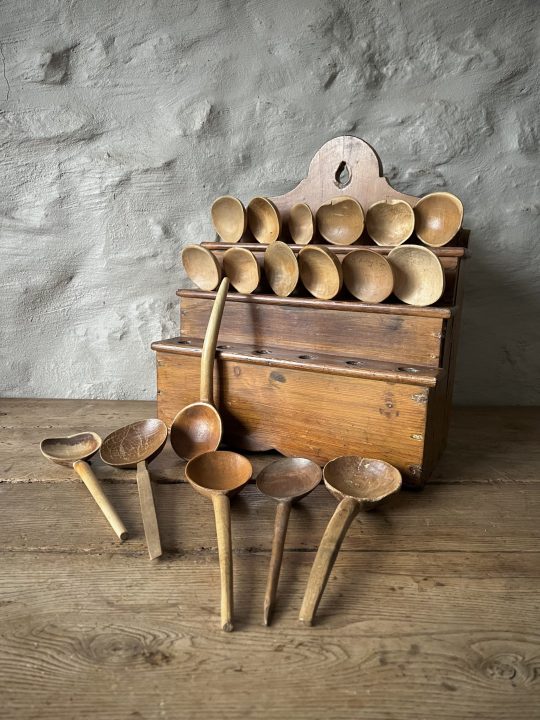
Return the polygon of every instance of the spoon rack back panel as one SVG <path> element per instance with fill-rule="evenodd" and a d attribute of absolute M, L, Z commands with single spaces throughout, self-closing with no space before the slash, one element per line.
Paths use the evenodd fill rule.
<path fill-rule="evenodd" d="M 248 450 L 276 449 L 284 454 L 306 456 L 321 464 L 340 454 L 357 454 L 382 458 L 398 466 L 407 485 L 422 485 L 430 476 L 445 445 L 452 392 L 463 283 L 463 267 L 469 231 L 462 231 L 453 244 L 436 250 L 445 271 L 446 293 L 436 307 L 413 307 L 393 301 L 371 306 L 343 295 L 330 302 L 303 296 L 280 298 L 262 291 L 246 296 L 229 292 L 219 337 L 215 375 L 215 402 L 223 418 L 225 440 L 232 446 Z M 314 211 L 333 196 L 346 195 L 356 198 L 365 210 L 378 199 L 399 198 L 414 206 L 418 198 L 395 191 L 383 177 L 379 158 L 368 144 L 355 137 L 340 137 L 325 144 L 312 160 L 307 177 L 289 194 L 272 198 L 286 225 L 290 208 L 298 202 L 307 202 Z M 198 399 L 200 351 L 215 292 L 180 289 L 181 337 L 153 343 L 157 358 L 159 416 L 169 425 L 178 410 Z M 346 247 L 324 246 L 340 257 L 356 245 Z M 223 243 L 205 244 L 218 254 L 230 246 Z M 346 184 L 339 182 L 344 169 L 349 178 Z M 256 254 L 263 254 L 265 246 L 255 246 Z M 378 252 L 387 253 L 387 248 L 372 247 Z"/>

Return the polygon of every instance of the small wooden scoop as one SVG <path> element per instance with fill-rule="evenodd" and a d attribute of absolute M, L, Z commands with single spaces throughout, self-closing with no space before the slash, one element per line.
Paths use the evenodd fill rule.
<path fill-rule="evenodd" d="M 363 209 L 358 201 L 351 197 L 344 196 L 334 198 L 320 206 L 316 215 L 317 225 L 320 235 L 330 243 L 337 245 L 349 245 L 355 242 L 362 234 L 365 222 Z"/>
<path fill-rule="evenodd" d="M 146 419 L 123 427 L 108 435 L 103 442 L 101 449 L 101 457 L 104 462 L 112 466 L 123 468 L 137 467 L 137 483 L 143 523 L 149 556 L 153 559 L 161 555 L 162 551 L 150 477 L 147 464 L 160 453 L 167 439 L 167 428 L 164 422 L 158 419 Z"/>
<path fill-rule="evenodd" d="M 82 480 L 88 489 L 117 536 L 122 543 L 128 536 L 127 530 L 116 511 L 103 491 L 99 482 L 86 460 L 95 454 L 100 448 L 102 443 L 101 438 L 94 432 L 85 432 L 70 436 L 57 438 L 48 438 L 41 441 L 40 448 L 43 455 L 57 464 L 72 467 Z"/>
<path fill-rule="evenodd" d="M 411 206 L 406 201 L 391 198 L 373 204 L 368 210 L 366 217 L 366 226 L 369 236 L 380 246 L 398 246 L 405 242 L 413 233 L 415 222 L 415 215 Z"/>
<path fill-rule="evenodd" d="M 332 299 L 340 292 L 343 281 L 343 273 L 341 264 L 333 253 L 319 246 L 306 246 L 301 249 L 298 255 L 299 270 L 300 278 L 304 286 L 314 297 L 324 300 Z"/>
<path fill-rule="evenodd" d="M 355 456 L 341 456 L 327 463 L 323 470 L 323 477 L 326 487 L 340 502 L 325 531 L 311 570 L 299 617 L 302 622 L 311 624 L 315 614 L 343 540 L 352 521 L 361 509 L 368 510 L 399 490 L 402 482 L 400 472 L 393 466 L 383 461 Z"/>
<path fill-rule="evenodd" d="M 451 241 L 460 230 L 463 220 L 463 206 L 459 198 L 448 192 L 435 192 L 421 198 L 414 209 L 416 234 L 421 241 L 432 247 L 440 247 Z"/>
<path fill-rule="evenodd" d="M 228 195 L 217 198 L 212 205 L 211 210 L 211 216 L 213 225 L 216 231 L 223 241 L 227 243 L 235 243 L 239 241 L 245 233 L 247 226 L 247 213 L 241 201 L 237 198 Z"/>
<path fill-rule="evenodd" d="M 270 244 L 278 239 L 281 229 L 281 218 L 278 210 L 270 199 L 263 197 L 254 197 L 248 205 L 247 210 L 248 225 L 251 233 L 258 242 L 264 244 Z"/>
<path fill-rule="evenodd" d="M 262 470 L 257 479 L 257 487 L 262 493 L 278 502 L 275 519 L 273 544 L 264 603 L 264 614 L 263 619 L 264 625 L 269 625 L 275 601 L 289 517 L 292 504 L 306 496 L 319 484 L 322 474 L 321 468 L 312 461 L 302 458 L 284 458 L 271 463 Z"/>
<path fill-rule="evenodd" d="M 200 401 L 189 405 L 182 409 L 175 417 L 171 426 L 170 438 L 172 446 L 177 455 L 183 459 L 189 460 L 203 453 L 216 450 L 221 440 L 222 432 L 222 424 L 220 416 L 213 404 L 213 373 L 214 359 L 218 335 L 229 285 L 229 278 L 224 278 L 217 293 L 211 313 L 204 340 L 201 359 Z"/>
<path fill-rule="evenodd" d="M 289 212 L 288 226 L 290 235 L 294 243 L 298 245 L 306 245 L 312 240 L 315 229 L 315 220 L 309 204 L 301 202 L 294 205 Z"/>
<path fill-rule="evenodd" d="M 277 241 L 267 247 L 264 254 L 264 270 L 267 281 L 274 293 L 281 297 L 287 297 L 292 293 L 298 284 L 299 276 L 299 269 L 297 257 L 290 246 L 281 241 Z"/>
<path fill-rule="evenodd" d="M 261 273 L 259 264 L 254 254 L 248 249 L 239 246 L 230 248 L 223 253 L 223 271 L 228 278 L 232 286 L 241 294 L 250 294 L 259 286 L 261 278 Z"/>
<path fill-rule="evenodd" d="M 252 474 L 252 465 L 244 456 L 229 451 L 204 452 L 187 463 L 185 471 L 188 481 L 198 493 L 212 500 L 214 509 L 221 579 L 221 623 L 222 629 L 229 632 L 233 630 L 233 571 L 229 496 L 238 493 L 250 479 Z"/>
<path fill-rule="evenodd" d="M 222 271 L 221 266 L 217 259 L 208 249 L 201 246 L 201 245 L 188 245 L 182 250 L 181 257 L 187 276 L 201 289 L 207 291 L 213 291 L 218 286 L 222 276 Z"/>

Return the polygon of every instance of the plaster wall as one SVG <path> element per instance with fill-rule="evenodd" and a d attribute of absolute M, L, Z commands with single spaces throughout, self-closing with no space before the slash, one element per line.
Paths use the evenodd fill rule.
<path fill-rule="evenodd" d="M 309 1 L 159 0 L 0 0 L 0 311 L 1 395 L 17 396 L 112 398 L 152 398 L 155 394 L 153 340 L 178 334 L 177 287 L 186 284 L 178 253 L 184 244 L 213 238 L 208 209 L 215 196 L 231 192 L 246 201 L 254 194 L 282 194 L 303 178 L 312 155 L 327 139 L 340 134 L 358 134 L 377 149 L 390 182 L 399 190 L 417 195 L 438 189 L 454 191 L 465 202 L 465 225 L 473 230 L 455 400 L 462 403 L 532 403 L 540 401 L 540 289 L 538 221 L 538 4 L 532 0 L 433 0 L 317 0 Z"/>

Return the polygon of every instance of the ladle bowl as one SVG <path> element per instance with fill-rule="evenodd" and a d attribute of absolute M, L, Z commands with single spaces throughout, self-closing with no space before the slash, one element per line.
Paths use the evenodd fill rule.
<path fill-rule="evenodd" d="M 373 204 L 368 210 L 366 216 L 366 228 L 369 235 L 378 246 L 398 246 L 405 242 L 413 233 L 415 224 L 415 215 L 413 209 L 407 202 L 397 199 L 387 199 Z"/>
<path fill-rule="evenodd" d="M 448 192 L 435 192 L 421 198 L 414 208 L 416 234 L 421 241 L 432 247 L 441 247 L 451 241 L 460 230 L 463 220 L 463 206 L 459 198 Z"/>
<path fill-rule="evenodd" d="M 137 467 L 137 483 L 144 530 L 150 559 L 154 559 L 162 555 L 162 550 L 150 476 L 148 470 L 148 463 L 160 453 L 167 440 L 167 427 L 164 422 L 156 418 L 139 421 L 125 426 L 109 434 L 103 442 L 101 449 L 101 457 L 104 462 L 112 466 L 122 468 Z"/>
<path fill-rule="evenodd" d="M 281 230 L 281 218 L 278 210 L 271 200 L 265 197 L 254 197 L 248 205 L 247 210 L 248 225 L 251 233 L 258 242 L 264 244 L 269 244 L 277 240 Z"/>
<path fill-rule="evenodd" d="M 237 198 L 229 195 L 218 197 L 213 203 L 211 209 L 211 216 L 213 225 L 217 233 L 225 243 L 236 243 L 241 239 L 245 232 L 247 227 L 247 213 L 241 201 Z"/>
<path fill-rule="evenodd" d="M 365 222 L 362 206 L 353 197 L 341 196 L 332 199 L 319 207 L 316 217 L 318 230 L 322 237 L 332 244 L 339 245 L 349 245 L 355 242 L 362 234 Z"/>
<path fill-rule="evenodd" d="M 379 253 L 366 248 L 359 248 L 348 253 L 343 260 L 342 266 L 344 283 L 348 291 L 359 300 L 369 303 L 378 303 L 384 301 L 392 292 L 394 281 L 392 267 L 386 258 Z"/>
<path fill-rule="evenodd" d="M 102 444 L 100 436 L 93 432 L 83 432 L 71 436 L 54 438 L 47 438 L 41 441 L 40 448 L 42 453 L 47 459 L 64 466 L 72 467 L 82 480 L 120 541 L 123 542 L 128 536 L 126 528 L 119 516 L 104 492 L 97 478 L 86 460 L 93 456 L 100 448 Z"/>
<path fill-rule="evenodd" d="M 327 463 L 323 470 L 323 478 L 327 489 L 338 499 L 339 504 L 327 526 L 315 558 L 310 574 L 301 609 L 299 619 L 304 622 L 311 625 L 340 548 L 350 525 L 360 510 L 369 510 L 400 490 L 402 481 L 399 470 L 385 461 L 355 456 L 342 456 Z"/>
<path fill-rule="evenodd" d="M 316 298 L 326 300 L 334 298 L 341 289 L 343 281 L 343 273 L 341 264 L 332 252 L 317 246 L 307 246 L 301 249 L 298 256 L 300 279 L 307 290 Z"/>
<path fill-rule="evenodd" d="M 250 250 L 240 247 L 235 247 L 227 249 L 223 255 L 223 269 L 225 274 L 229 279 L 231 285 L 241 294 L 250 294 L 260 285 L 261 273 L 259 264 L 255 256 Z"/>
<path fill-rule="evenodd" d="M 188 245 L 182 251 L 181 256 L 185 271 L 190 280 L 202 290 L 209 291 L 213 291 L 218 286 L 222 276 L 222 269 L 216 257 L 206 248 L 199 245 Z"/>
<path fill-rule="evenodd" d="M 315 221 L 312 210 L 307 203 L 296 203 L 289 211 L 288 227 L 291 238 L 296 245 L 306 245 L 312 240 L 315 229 Z"/>
<path fill-rule="evenodd" d="M 230 508 L 229 496 L 236 494 L 245 486 L 252 476 L 252 466 L 248 459 L 231 451 L 211 451 L 199 455 L 188 462 L 185 471 L 187 480 L 198 493 L 212 501 L 214 510 L 218 548 L 221 582 L 221 628 L 226 631 L 233 631 L 233 571 Z"/>
<path fill-rule="evenodd" d="M 264 254 L 264 270 L 267 281 L 274 293 L 281 297 L 287 297 L 292 293 L 298 284 L 299 274 L 298 260 L 290 246 L 280 241 L 276 241 L 267 247 Z"/>
<path fill-rule="evenodd" d="M 445 275 L 439 259 L 430 249 L 417 245 L 404 245 L 394 248 L 388 255 L 388 261 L 392 266 L 394 277 L 394 284 L 393 293 L 404 303 L 417 306 L 428 306 L 440 299 L 443 293 L 445 284 Z"/>
<path fill-rule="evenodd" d="M 319 484 L 322 474 L 321 468 L 313 461 L 303 458 L 282 458 L 267 465 L 259 474 L 257 478 L 257 486 L 260 492 L 278 503 L 276 510 L 271 557 L 265 595 L 263 621 L 265 625 L 269 624 L 274 607 L 288 523 L 292 504 L 298 501 L 310 493 Z"/>

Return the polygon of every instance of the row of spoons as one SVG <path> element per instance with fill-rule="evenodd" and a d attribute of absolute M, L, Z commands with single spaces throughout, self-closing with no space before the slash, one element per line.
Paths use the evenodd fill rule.
<path fill-rule="evenodd" d="M 297 253 L 286 243 L 276 241 L 267 247 L 263 253 L 253 252 L 246 247 L 234 246 L 223 252 L 212 252 L 202 245 L 187 245 L 182 252 L 182 260 L 187 276 L 202 290 L 211 291 L 217 288 L 224 274 L 239 293 L 248 294 L 264 288 L 263 279 L 276 295 L 286 297 L 299 289 L 300 283 L 313 296 L 322 300 L 334 299 L 340 292 L 343 285 L 354 298 L 367 303 L 381 303 L 393 293 L 403 303 L 418 306 L 428 306 L 438 301 L 443 294 L 445 283 L 445 275 L 441 264 L 435 253 L 423 246 L 409 244 L 393 248 L 387 256 L 368 248 L 355 248 L 342 257 L 324 247 L 313 245 L 304 247 Z"/>
<path fill-rule="evenodd" d="M 372 240 L 379 246 L 400 246 L 415 233 L 418 239 L 425 244 L 434 247 L 440 247 L 450 242 L 461 229 L 463 218 L 463 205 L 457 197 L 448 192 L 435 192 L 422 197 L 414 208 L 403 200 L 390 198 L 371 204 L 366 214 L 358 200 L 348 196 L 335 197 L 320 206 L 315 214 L 306 202 L 297 203 L 290 209 L 288 219 L 288 235 L 295 244 L 308 245 L 316 234 L 333 245 L 350 245 L 361 237 L 365 229 Z M 263 244 L 271 244 L 279 239 L 283 232 L 282 216 L 275 204 L 267 197 L 254 197 L 246 208 L 238 198 L 227 195 L 216 199 L 211 208 L 212 223 L 219 237 L 226 243 L 237 243 L 241 240 L 254 240 Z"/>

